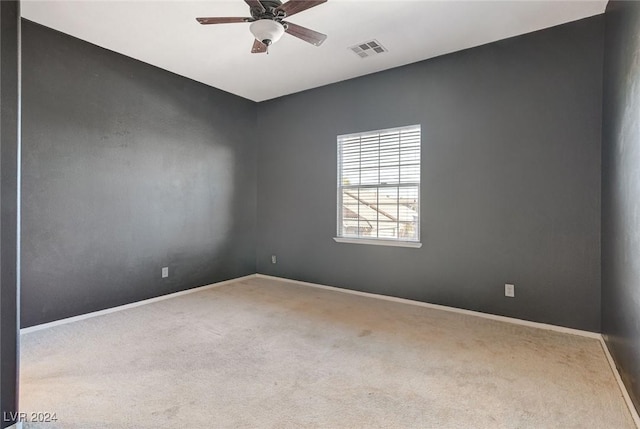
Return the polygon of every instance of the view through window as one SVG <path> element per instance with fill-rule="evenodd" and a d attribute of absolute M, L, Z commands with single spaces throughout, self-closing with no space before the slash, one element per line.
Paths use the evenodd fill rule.
<path fill-rule="evenodd" d="M 420 242 L 420 170 L 421 128 L 419 124 L 411 126 L 338 136 L 338 237 L 347 238 Z"/>

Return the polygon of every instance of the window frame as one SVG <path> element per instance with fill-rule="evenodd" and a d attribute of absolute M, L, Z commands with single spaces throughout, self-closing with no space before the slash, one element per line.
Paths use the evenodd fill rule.
<path fill-rule="evenodd" d="M 412 125 L 337 135 L 337 188 L 336 235 L 333 239 L 339 243 L 361 244 L 400 247 L 420 248 L 422 246 L 421 239 L 421 190 L 422 128 L 420 123 Z M 372 237 L 357 235 L 345 235 L 343 230 L 344 214 L 343 193 L 345 189 L 374 189 L 378 191 L 382 189 L 397 189 L 398 194 L 403 187 L 417 190 L 417 204 L 415 208 L 417 215 L 415 226 L 417 230 L 415 239 L 379 237 Z M 390 183 L 380 182 L 381 165 L 378 157 L 378 180 L 376 184 L 370 184 L 344 185 L 343 180 L 344 167 L 343 160 L 343 143 L 348 139 L 368 137 L 378 134 L 377 144 L 380 151 L 380 135 L 398 133 L 398 150 L 401 151 L 402 133 L 417 130 L 419 134 L 418 153 L 418 182 L 402 182 L 401 169 L 403 165 L 401 158 L 398 158 L 398 182 Z M 362 165 L 362 150 L 358 159 Z M 373 210 L 380 212 L 378 203 Z M 376 227 L 379 227 L 379 219 L 376 219 Z M 361 175 L 362 166 L 358 170 Z M 397 202 L 398 210 L 401 204 Z M 401 222 L 398 217 L 397 224 Z"/>

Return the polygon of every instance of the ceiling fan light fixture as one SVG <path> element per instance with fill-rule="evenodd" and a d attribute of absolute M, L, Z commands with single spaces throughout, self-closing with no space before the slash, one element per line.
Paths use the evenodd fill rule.
<path fill-rule="evenodd" d="M 284 26 L 278 22 L 270 19 L 260 19 L 251 23 L 250 30 L 256 39 L 268 46 L 271 44 L 276 43 L 281 38 L 285 31 Z"/>

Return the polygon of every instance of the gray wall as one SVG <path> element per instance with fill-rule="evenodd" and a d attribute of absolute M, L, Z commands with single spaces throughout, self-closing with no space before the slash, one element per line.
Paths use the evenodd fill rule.
<path fill-rule="evenodd" d="M 597 17 L 259 104 L 244 100 L 28 22 L 24 22 L 23 169 L 23 327 L 255 272 L 270 274 L 595 331 L 600 329 L 600 149 L 603 20 Z M 418 123 L 423 128 L 422 249 L 362 246 L 335 243 L 336 134 Z M 504 298 L 503 286 L 507 281 L 516 284 L 516 299 Z M 170 266 L 170 279 L 160 280 L 161 266 Z M 278 265 L 270 264 L 270 254 L 278 255 Z M 259 221 L 256 245 L 256 211 Z"/>
<path fill-rule="evenodd" d="M 19 102 L 19 43 L 20 22 L 19 3 L 15 1 L 0 1 L 0 239 L 0 414 L 0 427 L 4 428 L 11 425 L 16 421 L 15 414 L 18 409 L 18 294 L 19 289 L 17 240 L 18 216 L 18 180 L 19 122 L 20 115 Z"/>
<path fill-rule="evenodd" d="M 259 104 L 257 128 L 264 131 L 258 138 L 258 233 L 257 272 L 417 300 L 593 331 L 600 330 L 600 160 L 603 40 L 603 17 L 596 17 Z M 336 227 L 336 135 L 411 124 L 422 124 L 422 249 L 411 249 L 334 243 Z M 515 283 L 516 299 L 504 298 L 504 283 Z M 279 257 L 276 265 L 270 263 L 272 253 Z"/>
<path fill-rule="evenodd" d="M 639 216 L 640 200 L 640 41 L 640 2 L 609 2 L 606 15 L 605 60 L 602 156 L 602 331 L 623 379 L 636 405 L 640 410 L 640 222 Z"/>
<path fill-rule="evenodd" d="M 256 104 L 95 46 L 27 21 L 23 21 L 23 146 L 22 323 L 24 327 L 244 275 L 255 273 L 256 153 L 254 142 Z M 162 266 L 169 266 L 170 277 L 161 280 Z"/>

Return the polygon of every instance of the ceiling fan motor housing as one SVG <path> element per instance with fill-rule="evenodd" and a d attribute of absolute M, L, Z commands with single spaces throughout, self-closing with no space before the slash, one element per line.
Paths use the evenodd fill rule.
<path fill-rule="evenodd" d="M 286 17 L 286 12 L 283 10 L 279 10 L 278 7 L 282 6 L 282 2 L 278 0 L 261 0 L 260 3 L 263 8 L 250 7 L 250 13 L 253 20 L 266 19 L 271 19 L 280 21 Z"/>
<path fill-rule="evenodd" d="M 281 38 L 285 31 L 284 25 L 274 20 L 268 19 L 260 19 L 251 23 L 250 30 L 256 39 L 268 46 L 276 42 Z"/>

